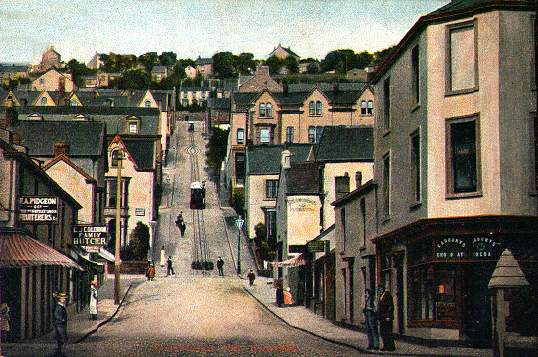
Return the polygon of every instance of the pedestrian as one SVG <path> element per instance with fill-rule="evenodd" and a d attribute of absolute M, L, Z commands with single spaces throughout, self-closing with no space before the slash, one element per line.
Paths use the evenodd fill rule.
<path fill-rule="evenodd" d="M 62 348 L 65 343 L 67 339 L 67 309 L 66 311 L 67 295 L 62 292 L 57 292 L 52 295 L 56 301 L 55 307 L 53 313 L 53 323 L 55 330 L 55 338 L 57 343 L 56 356 L 63 356 Z"/>
<path fill-rule="evenodd" d="M 250 269 L 248 275 L 247 273 L 247 277 L 249 281 L 249 286 L 252 287 L 254 283 L 255 277 L 256 277 L 255 274 L 252 269 Z"/>
<path fill-rule="evenodd" d="M 165 249 L 163 244 L 160 253 L 160 266 L 164 268 L 166 263 Z"/>
<path fill-rule="evenodd" d="M 366 329 L 368 337 L 368 345 L 367 349 L 374 350 L 379 350 L 379 338 L 377 322 L 375 307 L 375 299 L 370 289 L 365 289 L 364 305 L 363 312 L 365 316 L 365 321 Z"/>
<path fill-rule="evenodd" d="M 172 257 L 170 255 L 167 260 L 167 276 L 171 275 L 169 274 L 175 275 L 175 273 L 173 267 Z"/>
<path fill-rule="evenodd" d="M 8 338 L 8 334 L 10 331 L 10 321 L 9 308 L 8 304 L 4 302 L 0 306 L 0 324 L 1 342 L 7 342 Z"/>
<path fill-rule="evenodd" d="M 383 351 L 395 351 L 395 346 L 392 332 L 394 316 L 394 309 L 393 298 L 390 292 L 382 286 L 378 286 L 378 292 L 380 294 L 377 313 L 377 317 L 379 321 L 379 328 L 381 337 L 383 341 Z"/>
<path fill-rule="evenodd" d="M 155 267 L 154 263 L 151 263 L 150 268 L 149 266 L 149 271 L 148 276 L 149 274 L 149 280 L 153 280 L 155 276 Z"/>
<path fill-rule="evenodd" d="M 224 276 L 223 269 L 224 262 L 222 258 L 219 255 L 217 262 L 216 261 L 217 265 L 218 271 L 219 276 Z"/>
<path fill-rule="evenodd" d="M 145 269 L 145 274 L 148 281 L 150 280 L 149 275 L 149 273 L 151 265 L 151 261 L 148 261 Z"/>
<path fill-rule="evenodd" d="M 283 303 L 284 297 L 283 288 L 283 284 L 281 279 L 279 278 L 275 280 L 276 296 L 276 303 L 278 307 L 281 307 Z"/>
<path fill-rule="evenodd" d="M 181 210 L 177 217 L 175 222 L 180 231 L 181 235 L 181 237 L 183 237 L 186 229 L 186 226 L 184 222 L 183 216 L 183 212 Z"/>
<path fill-rule="evenodd" d="M 93 321 L 97 319 L 97 312 L 98 294 L 97 283 L 95 280 L 91 282 L 90 287 L 90 303 L 89 307 L 90 317 Z"/>
<path fill-rule="evenodd" d="M 186 226 L 184 222 L 181 222 L 179 229 L 180 229 L 181 237 L 184 237 L 185 232 L 186 228 Z"/>
<path fill-rule="evenodd" d="M 293 296 L 292 296 L 290 287 L 287 287 L 285 291 L 283 291 L 283 299 L 284 305 L 293 305 L 294 303 Z"/>

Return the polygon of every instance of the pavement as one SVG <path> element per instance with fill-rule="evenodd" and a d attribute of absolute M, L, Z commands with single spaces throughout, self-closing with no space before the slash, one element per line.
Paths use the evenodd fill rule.
<path fill-rule="evenodd" d="M 103 326 L 113 319 L 121 307 L 127 295 L 131 289 L 144 281 L 145 277 L 142 275 L 122 275 L 120 280 L 121 298 L 120 305 L 114 305 L 114 275 L 109 275 L 98 291 L 98 312 L 96 320 L 90 319 L 89 308 L 88 306 L 83 310 L 78 313 L 68 315 L 68 344 L 76 344 L 81 342 L 96 332 Z M 53 329 L 51 332 L 31 340 L 14 343 L 2 343 L 2 351 L 6 357 L 23 356 L 32 356 L 36 355 L 34 351 L 37 349 L 42 353 L 49 355 L 53 354 L 56 345 L 55 338 L 55 333 Z"/>
<path fill-rule="evenodd" d="M 392 352 L 386 351 L 375 351 L 367 350 L 368 342 L 366 334 L 356 330 L 336 325 L 331 321 L 326 319 L 303 306 L 294 306 L 278 307 L 275 302 L 275 292 L 271 279 L 261 277 L 257 277 L 254 286 L 250 287 L 245 287 L 244 290 L 268 311 L 285 324 L 298 330 L 305 332 L 329 342 L 352 348 L 362 353 L 385 355 L 406 356 L 466 356 L 491 357 L 492 353 L 491 349 L 481 349 L 462 347 L 432 347 L 396 340 L 396 351 Z"/>

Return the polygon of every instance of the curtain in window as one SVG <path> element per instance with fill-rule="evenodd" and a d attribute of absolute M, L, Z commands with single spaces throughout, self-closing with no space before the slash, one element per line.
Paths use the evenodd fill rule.
<path fill-rule="evenodd" d="M 468 121 L 470 122 L 456 123 L 451 125 L 452 156 L 454 192 L 458 193 L 467 192 L 473 192 L 477 190 L 476 157 L 476 144 L 475 121 Z"/>

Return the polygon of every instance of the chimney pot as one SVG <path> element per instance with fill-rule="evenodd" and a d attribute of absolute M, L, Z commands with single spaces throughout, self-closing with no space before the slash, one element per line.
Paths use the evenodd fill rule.
<path fill-rule="evenodd" d="M 63 154 L 67 154 L 68 150 L 68 144 L 60 141 L 61 142 L 55 142 L 54 145 L 54 156 L 57 156 Z"/>
<path fill-rule="evenodd" d="M 357 188 L 361 186 L 362 184 L 362 173 L 361 171 L 357 171 L 355 174 L 356 186 Z"/>
<path fill-rule="evenodd" d="M 283 150 L 281 156 L 281 164 L 283 169 L 289 169 L 291 166 L 291 152 L 288 150 Z"/>
<path fill-rule="evenodd" d="M 336 176 L 335 179 L 335 196 L 336 200 L 337 200 L 341 198 L 345 195 L 349 193 L 350 189 L 350 181 L 349 174 L 345 173 L 344 176 Z"/>

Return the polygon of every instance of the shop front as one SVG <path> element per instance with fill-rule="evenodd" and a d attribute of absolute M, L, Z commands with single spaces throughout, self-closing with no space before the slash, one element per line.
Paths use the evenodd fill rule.
<path fill-rule="evenodd" d="M 454 220 L 443 222 L 429 220 L 426 224 L 422 222 L 406 231 L 401 231 L 390 239 L 377 239 L 378 254 L 382 282 L 389 282 L 394 298 L 396 320 L 394 326 L 395 332 L 423 339 L 458 340 L 474 346 L 491 346 L 491 292 L 488 288 L 488 283 L 503 250 L 507 248 L 527 255 L 522 259 L 526 261 L 532 260 L 537 256 L 538 248 L 537 240 L 528 228 L 537 223 L 530 217 L 523 225 L 498 225 L 503 222 L 472 222 L 466 219 L 461 221 Z"/>

